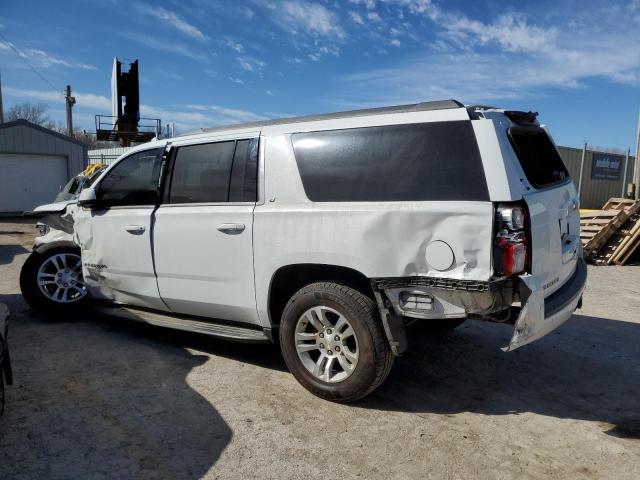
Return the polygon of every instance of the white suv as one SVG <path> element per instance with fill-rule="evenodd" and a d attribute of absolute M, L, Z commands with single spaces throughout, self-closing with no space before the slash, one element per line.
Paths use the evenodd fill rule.
<path fill-rule="evenodd" d="M 361 399 L 384 381 L 396 357 L 406 350 L 407 325 L 412 322 L 450 329 L 468 318 L 514 323 L 515 331 L 507 350 L 512 350 L 544 335 L 568 319 L 580 303 L 587 275 L 579 238 L 579 212 L 576 191 L 550 137 L 536 122 L 536 114 L 462 105 L 454 100 L 237 125 L 141 145 L 108 168 L 90 189 L 83 190 L 74 220 L 74 243 L 53 243 L 37 249 L 25 265 L 21 281 L 23 293 L 32 306 L 52 313 L 82 307 L 91 297 L 93 306 L 158 325 L 251 342 L 279 341 L 287 366 L 304 387 L 323 398 L 345 402 Z"/>

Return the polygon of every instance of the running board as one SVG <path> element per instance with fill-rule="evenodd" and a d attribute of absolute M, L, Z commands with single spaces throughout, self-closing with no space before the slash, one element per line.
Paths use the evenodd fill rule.
<path fill-rule="evenodd" d="M 175 314 L 146 310 L 128 306 L 114 305 L 110 306 L 95 306 L 96 310 L 106 314 L 163 327 L 204 334 L 231 340 L 252 343 L 271 343 L 271 339 L 265 330 L 222 323 L 214 319 L 196 320 L 192 317 Z"/>

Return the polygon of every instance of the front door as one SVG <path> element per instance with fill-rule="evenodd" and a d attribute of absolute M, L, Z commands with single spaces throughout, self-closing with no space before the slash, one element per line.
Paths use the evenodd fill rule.
<path fill-rule="evenodd" d="M 83 272 L 88 287 L 94 296 L 132 305 L 167 310 L 159 296 L 154 270 L 151 244 L 152 214 L 157 205 L 158 185 L 162 153 L 162 149 L 154 149 L 135 153 L 123 159 L 110 169 L 95 187 L 97 203 L 93 209 L 84 208 L 75 217 L 75 233 L 82 250 Z"/>
<path fill-rule="evenodd" d="M 258 324 L 254 286 L 253 253 L 253 214 L 257 193 L 257 165 L 258 137 L 192 145 L 178 145 L 172 155 L 170 174 L 163 202 L 155 213 L 153 238 L 156 273 L 160 294 L 164 302 L 173 312 L 211 318 Z"/>

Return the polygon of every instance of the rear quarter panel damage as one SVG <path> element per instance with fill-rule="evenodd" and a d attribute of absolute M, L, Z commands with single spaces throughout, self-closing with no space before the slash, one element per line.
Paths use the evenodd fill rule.
<path fill-rule="evenodd" d="M 264 204 L 256 206 L 254 221 L 254 253 L 257 305 L 261 322 L 269 326 L 268 311 L 269 286 L 274 273 L 281 267 L 294 264 L 309 263 L 343 266 L 359 271 L 369 278 L 421 276 L 488 281 L 492 273 L 491 256 L 492 243 L 493 207 L 491 202 L 460 201 L 388 202 L 312 202 L 308 200 L 301 181 L 290 140 L 287 135 L 269 136 L 265 144 Z M 445 241 L 451 248 L 455 258 L 451 267 L 444 271 L 436 271 L 426 262 L 425 251 L 428 244 L 435 240 Z"/>

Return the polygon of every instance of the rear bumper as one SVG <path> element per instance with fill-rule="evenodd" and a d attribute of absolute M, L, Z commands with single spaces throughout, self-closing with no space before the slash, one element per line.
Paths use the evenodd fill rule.
<path fill-rule="evenodd" d="M 587 267 L 584 259 L 579 257 L 574 274 L 561 288 L 548 297 L 544 298 L 543 288 L 538 278 L 532 275 L 520 275 L 521 285 L 521 293 L 524 303 L 515 324 L 515 330 L 509 345 L 503 350 L 510 351 L 539 339 L 553 330 L 569 319 L 580 303 L 587 278 Z"/>

